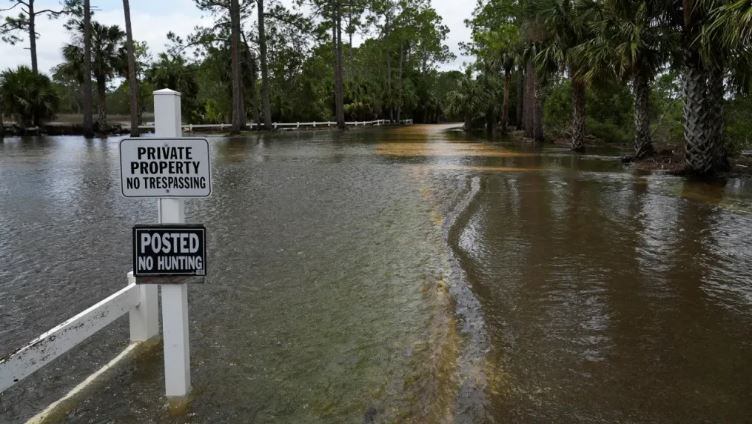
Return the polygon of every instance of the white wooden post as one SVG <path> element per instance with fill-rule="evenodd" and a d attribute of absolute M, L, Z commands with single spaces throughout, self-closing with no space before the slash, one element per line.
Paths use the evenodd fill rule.
<path fill-rule="evenodd" d="M 156 285 L 141 285 L 137 287 L 138 306 L 129 312 L 130 334 L 130 340 L 133 342 L 140 342 L 149 340 L 159 335 L 158 302 L 158 290 Z M 131 271 L 128 275 L 128 284 L 136 284 L 136 278 Z"/>
<path fill-rule="evenodd" d="M 185 397 L 191 390 L 190 372 L 190 363 L 188 305 L 188 284 L 166 284 L 161 286 L 164 354 L 166 395 L 170 397 Z M 171 90 L 165 89 L 154 92 L 155 130 L 156 137 L 169 138 L 182 137 L 181 124 L 181 93 Z M 159 223 L 185 223 L 184 203 L 183 199 L 158 199 Z"/>

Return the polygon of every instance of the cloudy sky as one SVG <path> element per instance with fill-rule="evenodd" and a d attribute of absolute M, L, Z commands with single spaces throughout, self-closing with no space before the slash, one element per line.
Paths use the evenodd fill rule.
<path fill-rule="evenodd" d="M 148 42 L 152 54 L 158 53 L 164 50 L 167 32 L 172 31 L 180 35 L 185 35 L 191 32 L 195 26 L 209 23 L 212 19 L 196 9 L 192 0 L 131 0 L 131 11 L 134 35 L 137 40 Z M 474 4 L 473 0 L 433 0 L 433 4 L 450 30 L 448 44 L 457 57 L 455 61 L 442 65 L 443 69 L 459 69 L 470 59 L 460 56 L 458 43 L 469 39 L 469 31 L 464 24 L 464 20 L 470 16 Z M 38 56 L 40 72 L 48 72 L 54 66 L 62 61 L 61 50 L 63 44 L 69 41 L 70 36 L 63 27 L 63 20 L 52 20 L 42 17 L 37 24 L 40 37 L 38 41 Z M 96 8 L 94 19 L 105 24 L 124 26 L 124 21 L 121 0 L 91 0 L 92 6 Z M 13 46 L 0 42 L 0 70 L 23 64 L 29 65 L 30 61 L 26 41 Z M 46 8 L 59 9 L 60 0 L 36 0 L 35 4 L 37 11 Z M 10 4 L 10 0 L 0 0 L 0 9 Z M 282 0 L 285 4 L 290 4 L 293 0 Z"/>

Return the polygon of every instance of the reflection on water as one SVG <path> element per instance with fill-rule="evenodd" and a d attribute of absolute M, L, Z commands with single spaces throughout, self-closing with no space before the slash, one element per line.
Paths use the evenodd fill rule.
<path fill-rule="evenodd" d="M 215 193 L 210 200 L 187 202 L 188 222 L 205 223 L 209 231 L 210 273 L 207 284 L 190 289 L 192 354 L 194 393 L 185 408 L 170 409 L 163 401 L 161 350 L 152 349 L 114 371 L 61 419 L 70 422 L 573 422 L 743 422 L 752 414 L 752 269 L 752 184 L 745 177 L 711 184 L 662 175 L 638 175 L 624 169 L 612 151 L 578 157 L 561 149 L 474 140 L 440 126 L 413 126 L 404 128 L 312 132 L 211 139 Z M 129 268 L 130 226 L 155 221 L 155 203 L 120 197 L 117 140 L 61 138 L 5 139 L 0 148 L 0 356 L 123 286 Z M 122 321 L 0 397 L 0 422 L 18 422 L 33 415 L 116 354 L 127 342 L 127 322 Z"/>

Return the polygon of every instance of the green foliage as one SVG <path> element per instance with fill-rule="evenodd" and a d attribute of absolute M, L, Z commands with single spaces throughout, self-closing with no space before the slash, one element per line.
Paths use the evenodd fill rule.
<path fill-rule="evenodd" d="M 546 101 L 544 104 L 544 125 L 554 137 L 563 137 L 569 130 L 571 122 L 572 110 L 571 81 L 567 79 L 559 82 L 550 86 L 547 93 Z"/>
<path fill-rule="evenodd" d="M 419 122 L 436 122 L 446 119 L 449 93 L 457 86 L 460 74 L 439 72 L 436 65 L 453 57 L 445 43 L 448 30 L 428 0 L 302 0 L 296 3 L 317 4 L 315 9 L 285 7 L 279 0 L 266 0 L 265 16 L 272 120 L 279 122 L 334 120 L 333 47 L 331 37 L 332 13 L 338 6 L 343 25 L 345 111 L 347 120 L 367 120 L 393 117 L 412 118 Z M 152 60 L 145 45 L 137 42 L 137 73 L 141 83 L 141 108 L 150 109 L 152 88 L 171 88 L 182 92 L 184 120 L 194 123 L 211 123 L 230 122 L 232 96 L 229 23 L 227 18 L 228 0 L 196 0 L 195 5 L 215 18 L 212 26 L 200 28 L 184 39 L 173 34 L 167 34 L 171 43 L 166 52 Z M 63 50 L 64 62 L 53 69 L 53 89 L 61 101 L 61 110 L 67 113 L 81 113 L 81 87 L 88 78 L 95 80 L 100 102 L 100 115 L 107 110 L 120 115 L 128 111 L 127 81 L 116 78 L 125 76 L 127 62 L 120 29 L 92 22 L 92 76 L 84 75 L 81 30 L 83 13 L 81 0 L 64 0 L 64 8 L 69 19 L 64 26 L 72 33 L 72 40 Z M 240 0 L 245 30 L 240 38 L 247 119 L 258 120 L 260 107 L 259 54 L 255 0 Z M 370 35 L 358 46 L 349 45 L 347 38 L 357 33 Z"/>
<path fill-rule="evenodd" d="M 47 76 L 36 73 L 26 66 L 20 66 L 14 70 L 7 70 L 0 74 L 0 94 L 4 107 L 4 112 L 13 116 L 17 123 L 25 127 L 40 125 L 54 116 L 59 104 L 59 98 L 51 81 Z"/>
<path fill-rule="evenodd" d="M 602 141 L 624 143 L 630 142 L 633 136 L 632 119 L 633 114 L 631 94 L 626 86 L 617 82 L 597 85 L 587 92 L 587 126 L 589 134 Z M 572 111 L 571 80 L 565 79 L 551 84 L 546 93 L 546 101 L 544 105 L 544 124 L 554 138 L 564 137 L 570 133 Z"/>
<path fill-rule="evenodd" d="M 653 122 L 653 135 L 656 140 L 664 143 L 673 144 L 680 144 L 683 140 L 683 106 L 682 91 L 678 73 L 675 71 L 668 71 L 658 76 L 654 84 L 651 99 Z"/>
<path fill-rule="evenodd" d="M 148 82 L 157 90 L 167 88 L 181 92 L 182 103 L 181 104 L 183 117 L 184 121 L 194 123 L 203 122 L 202 115 L 204 111 L 197 98 L 199 87 L 196 77 L 196 65 L 190 64 L 181 56 L 174 56 L 167 53 L 161 53 L 158 59 L 146 73 Z"/>
<path fill-rule="evenodd" d="M 737 154 L 744 150 L 752 148 L 752 108 L 752 97 L 746 96 L 738 96 L 726 104 L 726 146 L 731 154 Z"/>

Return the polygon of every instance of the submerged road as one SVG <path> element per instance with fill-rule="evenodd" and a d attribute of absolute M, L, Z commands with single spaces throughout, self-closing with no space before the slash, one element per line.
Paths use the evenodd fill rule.
<path fill-rule="evenodd" d="M 172 409 L 164 403 L 161 350 L 153 349 L 123 363 L 57 418 L 60 422 L 634 422 L 743 422 L 752 412 L 752 207 L 752 180 L 741 178 L 710 184 L 661 175 L 638 175 L 620 165 L 618 151 L 606 149 L 578 157 L 553 146 L 540 151 L 516 142 L 488 143 L 438 125 L 395 128 L 291 133 L 231 139 L 211 138 L 214 193 L 210 199 L 187 201 L 187 222 L 206 224 L 209 238 L 208 284 L 190 286 L 193 395 L 187 405 Z M 0 357 L 125 285 L 130 265 L 131 226 L 156 221 L 156 201 L 126 199 L 120 196 L 117 139 L 57 138 L 5 139 L 0 146 Z M 116 355 L 127 343 L 127 322 L 123 320 L 0 396 L 0 423 L 24 422 Z"/>

